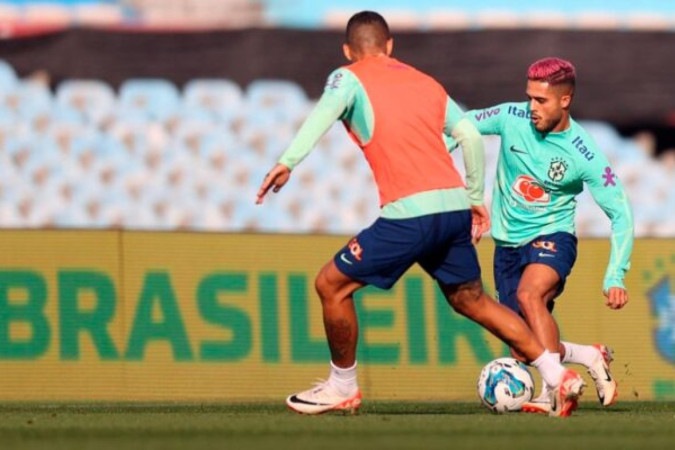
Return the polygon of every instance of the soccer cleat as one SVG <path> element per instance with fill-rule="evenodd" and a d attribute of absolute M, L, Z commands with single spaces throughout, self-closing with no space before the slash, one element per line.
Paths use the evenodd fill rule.
<path fill-rule="evenodd" d="M 530 401 L 524 403 L 520 410 L 523 412 L 528 413 L 549 414 L 550 410 L 550 390 L 546 387 L 544 387 L 541 393 L 538 397 L 534 398 Z"/>
<path fill-rule="evenodd" d="M 328 381 L 320 381 L 312 388 L 302 392 L 290 395 L 286 400 L 287 406 L 296 412 L 303 414 L 319 414 L 330 411 L 342 411 L 354 414 L 361 405 L 362 396 L 358 387 L 353 395 L 347 396 L 342 396 L 332 387 Z"/>
<path fill-rule="evenodd" d="M 599 351 L 598 357 L 592 365 L 588 367 L 588 373 L 594 381 L 600 403 L 604 406 L 609 406 L 616 402 L 618 394 L 616 381 L 611 375 L 609 366 L 613 359 L 613 350 L 605 345 L 599 344 L 592 345 Z"/>
<path fill-rule="evenodd" d="M 551 405 L 550 401 L 537 402 L 535 401 L 531 401 L 523 404 L 521 411 L 525 413 L 546 414 L 550 414 L 551 409 Z"/>
<path fill-rule="evenodd" d="M 577 407 L 578 403 L 578 399 L 582 394 L 585 384 L 582 377 L 577 373 L 570 369 L 566 369 L 563 373 L 560 384 L 549 393 L 550 397 L 550 407 L 549 416 L 556 417 L 569 417 Z"/>

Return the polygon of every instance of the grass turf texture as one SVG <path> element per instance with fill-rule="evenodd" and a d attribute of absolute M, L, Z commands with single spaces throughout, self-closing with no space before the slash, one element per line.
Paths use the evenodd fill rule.
<path fill-rule="evenodd" d="M 586 401 L 570 419 L 555 419 L 544 416 L 520 413 L 495 415 L 477 403 L 366 402 L 357 415 L 327 414 L 316 416 L 304 416 L 288 411 L 282 403 L 186 404 L 60 404 L 52 405 L 15 403 L 0 405 L 0 448 L 8 450 L 30 449 L 51 450 L 95 449 L 99 450 L 160 449 L 300 449 L 304 448 L 324 450 L 339 449 L 485 449 L 489 448 L 553 450 L 560 449 L 674 449 L 675 445 L 675 402 L 621 402 L 607 409 Z"/>

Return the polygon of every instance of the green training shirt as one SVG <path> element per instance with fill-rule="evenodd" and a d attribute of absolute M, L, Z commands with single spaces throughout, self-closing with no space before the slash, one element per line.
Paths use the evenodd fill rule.
<path fill-rule="evenodd" d="M 604 279 L 603 288 L 624 287 L 624 277 L 630 266 L 630 259 L 633 243 L 633 220 L 631 208 L 626 193 L 604 154 L 599 149 L 591 137 L 578 123 L 571 119 L 569 128 L 563 131 L 543 134 L 535 129 L 530 119 L 529 103 L 517 103 L 506 103 L 484 109 L 468 111 L 466 115 L 483 135 L 500 135 L 501 143 L 492 202 L 492 235 L 497 245 L 514 247 L 525 245 L 538 236 L 558 232 L 575 233 L 575 217 L 576 197 L 586 185 L 594 199 L 611 221 L 611 249 L 609 262 Z"/>

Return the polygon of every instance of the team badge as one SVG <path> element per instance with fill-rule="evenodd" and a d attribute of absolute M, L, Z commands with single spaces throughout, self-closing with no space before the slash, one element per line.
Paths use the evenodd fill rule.
<path fill-rule="evenodd" d="M 568 165 L 564 160 L 555 158 L 551 162 L 548 172 L 548 176 L 550 180 L 554 182 L 558 182 L 562 181 L 565 175 Z"/>

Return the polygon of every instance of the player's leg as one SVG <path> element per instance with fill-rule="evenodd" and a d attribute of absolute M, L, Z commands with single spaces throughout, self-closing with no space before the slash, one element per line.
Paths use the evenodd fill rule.
<path fill-rule="evenodd" d="M 529 262 L 529 247 L 514 247 L 496 246 L 493 259 L 493 274 L 499 302 L 521 316 L 523 316 L 519 303 L 518 292 L 524 272 Z M 549 414 L 550 410 L 550 393 L 546 383 L 544 382 L 541 389 L 541 393 L 531 401 L 524 404 L 523 411 Z M 527 363 L 527 359 L 514 348 L 510 347 L 510 353 L 518 360 Z M 555 359 L 560 363 L 559 351 L 549 344 L 548 348 Z"/>
<path fill-rule="evenodd" d="M 562 362 L 576 363 L 584 365 L 594 381 L 598 397 L 604 406 L 608 406 L 615 402 L 617 394 L 617 384 L 610 371 L 610 364 L 613 358 L 611 349 L 604 345 L 583 345 L 560 342 L 558 329 L 551 314 L 547 314 L 542 307 L 544 303 L 550 312 L 553 308 L 553 300 L 562 293 L 567 279 L 576 260 L 577 250 L 577 238 L 568 233 L 555 233 L 537 238 L 525 248 L 527 265 L 520 282 L 517 295 L 519 306 L 528 323 L 545 346 L 551 350 L 557 341 Z"/>
<path fill-rule="evenodd" d="M 613 360 L 613 350 L 608 346 L 601 344 L 586 345 L 562 341 L 561 344 L 563 351 L 562 363 L 574 363 L 583 365 L 593 380 L 595 385 L 598 398 L 600 402 L 603 406 L 609 406 L 615 403 L 618 396 L 618 384 L 611 372 L 610 365 Z"/>
<path fill-rule="evenodd" d="M 557 272 L 549 266 L 535 263 L 526 266 L 517 289 L 517 298 L 519 309 L 529 327 L 548 351 L 556 355 L 560 360 L 560 340 L 558 326 L 549 308 L 559 289 L 560 278 Z"/>
<path fill-rule="evenodd" d="M 439 283 L 440 288 L 452 308 L 458 313 L 477 323 L 511 347 L 516 349 L 528 363 L 538 358 L 545 350 L 521 318 L 504 306 L 491 299 L 484 291 L 480 279 L 459 284 L 448 285 Z"/>
<path fill-rule="evenodd" d="M 454 285 L 440 286 L 454 310 L 468 318 L 478 323 L 526 358 L 524 359 L 539 371 L 545 383 L 551 387 L 551 405 L 546 412 L 551 416 L 564 417 L 568 416 L 576 409 L 579 397 L 582 393 L 584 382 L 579 374 L 570 369 L 565 369 L 560 363 L 559 359 L 553 357 L 541 344 L 522 318 L 506 307 L 490 299 L 482 290 L 480 281 L 464 283 L 458 286 Z"/>
<path fill-rule="evenodd" d="M 613 358 L 611 349 L 603 345 L 583 345 L 560 342 L 558 327 L 550 313 L 553 309 L 553 300 L 562 293 L 566 280 L 576 260 L 577 248 L 577 239 L 568 233 L 554 233 L 555 234 L 540 237 L 524 248 L 526 265 L 518 286 L 517 296 L 518 306 L 529 324 L 546 347 L 551 351 L 557 343 L 562 362 L 578 363 L 584 365 L 593 379 L 601 403 L 607 407 L 615 401 L 617 393 L 617 383 L 611 375 L 609 365 Z M 533 403 L 540 406 L 547 401 L 545 388 L 541 395 L 534 399 Z M 523 410 L 529 410 L 531 405 L 526 403 Z M 532 410 L 539 412 L 537 407 Z M 541 306 L 546 304 L 546 310 Z"/>
<path fill-rule="evenodd" d="M 560 278 L 557 272 L 547 265 L 541 264 L 528 264 L 522 274 L 516 294 L 518 309 L 534 333 L 547 350 L 559 361 L 561 361 L 561 353 L 558 326 L 551 313 L 553 299 L 558 291 Z M 531 401 L 524 404 L 522 409 L 524 412 L 549 413 L 551 404 L 550 399 L 552 388 L 543 382 L 540 394 Z"/>
<path fill-rule="evenodd" d="M 288 396 L 286 404 L 298 413 L 313 414 L 336 410 L 349 410 L 353 412 L 360 406 L 362 397 L 358 387 L 356 353 L 358 334 L 358 325 L 353 296 L 354 292 L 364 286 L 371 284 L 384 289 L 389 289 L 413 263 L 416 257 L 420 230 L 414 220 L 401 220 L 393 221 L 380 218 L 371 226 L 349 241 L 320 271 L 315 280 L 315 287 L 321 301 L 325 331 L 331 356 L 330 370 L 328 379 L 305 391 Z"/>
<path fill-rule="evenodd" d="M 322 304 L 324 327 L 331 356 L 329 376 L 327 380 L 317 383 L 308 390 L 290 395 L 285 402 L 292 409 L 303 414 L 319 414 L 327 411 L 344 410 L 355 412 L 360 406 L 362 397 L 358 386 L 356 372 L 356 350 L 358 335 L 358 324 L 353 299 L 353 293 L 365 284 L 354 280 L 339 271 L 331 259 L 320 271 L 315 281 L 315 286 Z"/>
<path fill-rule="evenodd" d="M 315 289 L 321 301 L 323 316 L 324 327 L 333 364 L 338 367 L 345 368 L 353 366 L 356 361 L 356 351 L 358 332 L 358 323 L 352 294 L 365 283 L 354 280 L 340 272 L 331 259 L 321 270 L 315 280 Z"/>
<path fill-rule="evenodd" d="M 546 351 L 521 317 L 510 309 L 494 301 L 483 290 L 480 278 L 480 268 L 475 248 L 471 243 L 470 228 L 470 214 L 465 215 L 459 212 L 445 214 L 439 222 L 441 232 L 450 234 L 436 239 L 435 243 L 419 262 L 422 267 L 436 279 L 447 300 L 456 312 L 478 323 L 519 353 L 529 362 L 538 369 L 547 383 L 555 386 L 558 393 L 559 407 L 552 410 L 552 415 L 567 416 L 576 408 L 577 399 L 583 387 L 583 381 L 577 373 L 566 369 Z M 434 241 L 435 228 L 428 231 L 429 240 Z"/>
<path fill-rule="evenodd" d="M 559 331 L 556 321 L 551 313 L 554 306 L 554 299 L 562 293 L 567 277 L 570 273 L 576 259 L 577 251 L 577 238 L 569 233 L 559 232 L 540 236 L 521 248 L 521 275 L 517 285 L 516 298 L 518 310 L 535 334 L 546 348 L 551 352 L 560 354 L 560 342 Z"/>

